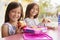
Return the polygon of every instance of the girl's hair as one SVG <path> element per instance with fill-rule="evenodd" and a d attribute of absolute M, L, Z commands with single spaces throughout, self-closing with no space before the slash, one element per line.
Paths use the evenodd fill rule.
<path fill-rule="evenodd" d="M 38 12 L 39 14 L 39 7 L 36 3 L 32 3 L 28 5 L 26 9 L 26 11 L 25 18 L 30 17 L 30 12 L 32 8 L 36 5 L 38 6 Z M 37 18 L 38 14 L 34 16 L 34 18 Z"/>
<path fill-rule="evenodd" d="M 9 12 L 13 9 L 18 8 L 16 7 L 21 7 L 21 15 L 19 19 L 18 18 L 18 22 L 22 17 L 23 19 L 23 8 L 21 4 L 16 2 L 13 2 L 9 3 L 9 4 L 6 10 L 5 17 L 5 22 L 9 22 L 10 18 L 9 20 Z"/>

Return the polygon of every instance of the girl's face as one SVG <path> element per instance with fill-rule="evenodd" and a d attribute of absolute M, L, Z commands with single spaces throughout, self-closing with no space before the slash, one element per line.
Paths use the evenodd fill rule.
<path fill-rule="evenodd" d="M 34 16 L 33 17 L 38 14 L 39 10 L 38 6 L 36 5 L 34 5 L 32 9 L 30 11 L 30 16 Z"/>
<path fill-rule="evenodd" d="M 20 19 L 21 13 L 21 7 L 16 7 L 18 8 L 12 9 L 9 13 L 9 20 L 14 21 L 18 21 L 19 17 Z"/>

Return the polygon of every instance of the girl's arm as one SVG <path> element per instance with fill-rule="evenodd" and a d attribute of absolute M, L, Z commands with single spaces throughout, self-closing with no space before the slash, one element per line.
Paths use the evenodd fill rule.
<path fill-rule="evenodd" d="M 16 30 L 16 34 L 22 33 L 21 32 L 20 27 L 19 29 L 17 26 Z"/>
<path fill-rule="evenodd" d="M 4 24 L 2 27 L 2 37 L 6 37 L 9 36 L 8 31 L 8 25 Z"/>
<path fill-rule="evenodd" d="M 22 33 L 23 28 L 27 25 L 26 24 L 24 21 L 20 21 L 19 23 L 18 21 L 18 26 L 16 30 L 16 33 Z"/>

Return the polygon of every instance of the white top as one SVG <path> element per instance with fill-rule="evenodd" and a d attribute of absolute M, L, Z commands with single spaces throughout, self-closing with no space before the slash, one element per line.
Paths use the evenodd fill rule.
<path fill-rule="evenodd" d="M 27 18 L 24 19 L 24 20 L 29 27 L 30 25 L 30 27 L 39 25 L 40 23 L 38 19 L 38 18 L 33 19 Z"/>
<path fill-rule="evenodd" d="M 8 25 L 9 33 L 9 35 L 14 35 L 16 31 L 16 27 L 12 26 L 11 24 L 7 22 L 8 23 L 4 23 Z"/>

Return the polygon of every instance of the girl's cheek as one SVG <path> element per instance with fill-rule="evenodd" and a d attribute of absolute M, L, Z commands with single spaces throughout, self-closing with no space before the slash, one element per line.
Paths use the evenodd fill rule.
<path fill-rule="evenodd" d="M 31 9 L 30 12 L 33 12 L 35 10 Z"/>
<path fill-rule="evenodd" d="M 21 14 L 18 14 L 18 18 L 22 17 L 21 16 Z"/>
<path fill-rule="evenodd" d="M 9 17 L 12 17 L 14 15 L 11 13 L 9 13 Z"/>
<path fill-rule="evenodd" d="M 15 11 L 10 11 L 9 15 L 12 16 L 16 15 L 15 14 Z"/>

